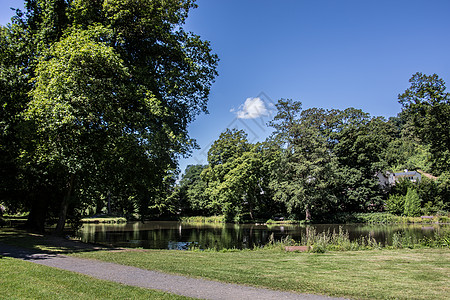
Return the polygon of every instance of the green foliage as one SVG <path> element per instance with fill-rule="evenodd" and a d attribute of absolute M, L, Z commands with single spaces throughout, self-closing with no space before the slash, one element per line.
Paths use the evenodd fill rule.
<path fill-rule="evenodd" d="M 307 221 L 311 220 L 311 212 L 319 214 L 326 209 L 336 201 L 336 197 L 330 192 L 336 184 L 336 160 L 333 154 L 327 150 L 327 121 L 330 115 L 322 109 L 309 109 L 301 112 L 301 103 L 282 99 L 276 105 L 278 112 L 271 124 L 276 130 L 273 139 L 283 148 L 277 164 L 273 169 L 274 175 L 271 185 L 275 192 L 274 197 L 286 206 L 288 213 L 304 213 Z"/>
<path fill-rule="evenodd" d="M 275 175 L 272 184 L 275 194 L 275 198 L 286 205 L 288 212 L 305 212 L 306 220 L 310 218 L 309 211 L 316 215 L 315 220 L 330 218 L 326 212 L 349 211 L 359 211 L 378 210 L 382 208 L 382 192 L 374 174 L 378 171 L 385 169 L 386 165 L 383 156 L 384 150 L 392 139 L 395 131 L 383 118 L 373 118 L 360 110 L 350 108 L 343 111 L 335 110 L 327 110 L 314 108 L 301 111 L 301 103 L 282 99 L 277 103 L 278 113 L 270 124 L 276 129 L 273 140 L 280 145 L 282 155 L 273 169 Z"/>
<path fill-rule="evenodd" d="M 404 202 L 405 200 L 404 213 L 405 215 L 411 217 L 419 216 L 421 211 L 420 210 L 420 198 L 416 190 L 411 188 L 409 188 L 405 197 Z"/>
<path fill-rule="evenodd" d="M 392 239 L 392 247 L 395 249 L 410 248 L 414 248 L 414 245 L 417 244 L 417 240 L 413 240 L 411 236 L 402 234 L 400 233 L 394 233 Z"/>
<path fill-rule="evenodd" d="M 1 192 L 8 195 L 8 202 L 22 204 L 25 209 L 31 209 L 29 225 L 43 231 L 45 218 L 58 215 L 63 225 L 67 214 L 75 216 L 89 207 L 95 207 L 98 213 L 105 205 L 104 198 L 111 202 L 114 209 L 130 214 L 138 210 L 143 215 L 162 216 L 175 207 L 166 200 L 174 183 L 174 174 L 179 156 L 187 155 L 196 144 L 187 133 L 187 126 L 200 112 L 205 112 L 210 89 L 215 77 L 218 58 L 211 50 L 209 43 L 193 33 L 187 33 L 182 28 L 190 9 L 196 7 L 192 1 L 91 1 L 29 0 L 25 2 L 26 13 L 18 12 L 11 26 L 1 28 L 0 58 L 1 68 L 0 79 L 2 108 L 7 108 L 0 121 L 2 132 L 0 165 L 11 174 L 13 185 L 1 179 Z"/>
<path fill-rule="evenodd" d="M 386 210 L 390 213 L 397 215 L 401 215 L 404 211 L 405 207 L 405 197 L 402 195 L 395 194 L 391 194 L 386 202 Z"/>
<path fill-rule="evenodd" d="M 224 216 L 212 216 L 208 217 L 202 216 L 193 216 L 189 217 L 182 217 L 181 220 L 182 222 L 193 223 L 225 223 Z"/>
<path fill-rule="evenodd" d="M 269 176 L 267 157 L 264 146 L 259 144 L 254 145 L 248 142 L 246 132 L 234 129 L 233 130 L 227 129 L 213 144 L 208 153 L 208 160 L 210 163 L 206 169 L 202 172 L 202 179 L 206 186 L 204 195 L 205 207 L 209 210 L 210 214 L 223 214 L 226 222 L 240 222 L 248 220 L 253 220 L 263 217 L 267 217 L 271 212 L 271 192 L 268 186 Z"/>
<path fill-rule="evenodd" d="M 362 223 L 377 224 L 388 224 L 401 223 L 403 222 L 401 217 L 396 216 L 390 213 L 359 213 L 354 215 L 354 217 Z"/>
<path fill-rule="evenodd" d="M 399 95 L 399 101 L 403 107 L 403 111 L 411 121 L 413 125 L 414 132 L 424 143 L 428 145 L 432 156 L 433 170 L 437 175 L 449 169 L 450 155 L 450 95 L 446 90 L 445 82 L 435 74 L 428 76 L 418 72 L 411 77 L 410 81 L 411 85 L 403 94 Z"/>

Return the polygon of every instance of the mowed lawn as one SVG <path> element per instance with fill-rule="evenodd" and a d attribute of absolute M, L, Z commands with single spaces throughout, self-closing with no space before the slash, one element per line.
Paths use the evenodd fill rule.
<path fill-rule="evenodd" d="M 4 257 L 0 259 L 0 299 L 109 299 L 180 299 L 191 299 L 184 297 L 170 294 L 141 288 L 133 287 L 111 282 L 97 279 L 84 275 L 58 269 L 12 258 Z"/>
<path fill-rule="evenodd" d="M 347 297 L 355 299 L 449 299 L 450 291 L 450 248 L 438 249 L 414 249 L 329 252 L 322 254 L 285 252 L 279 249 L 226 252 L 155 250 L 118 252 L 106 251 L 79 253 L 73 254 L 79 257 L 95 259 L 133 266 L 141 268 L 229 282 L 289 291 Z"/>

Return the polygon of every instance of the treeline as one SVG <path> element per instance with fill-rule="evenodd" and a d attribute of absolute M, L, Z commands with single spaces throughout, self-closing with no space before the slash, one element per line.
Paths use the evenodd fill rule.
<path fill-rule="evenodd" d="M 389 211 L 412 214 L 425 210 L 433 212 L 449 209 L 450 114 L 449 99 L 444 82 L 436 75 L 414 74 L 410 87 L 399 98 L 404 110 L 395 118 L 385 120 L 352 108 L 341 111 L 316 108 L 303 110 L 300 102 L 281 99 L 277 105 L 278 112 L 270 124 L 276 132 L 264 143 L 250 144 L 244 131 L 226 130 L 209 150 L 207 166 L 189 166 L 180 184 L 176 184 L 178 159 L 189 154 L 196 145 L 188 133 L 188 125 L 198 114 L 206 111 L 210 88 L 217 74 L 218 57 L 212 52 L 209 42 L 182 29 L 190 10 L 196 7 L 194 1 L 145 1 L 123 0 L 93 1 L 71 0 L 24 0 L 25 11 L 17 10 L 10 24 L 0 27 L 0 209 L 8 214 L 29 213 L 26 228 L 43 232 L 46 225 L 56 224 L 56 231 L 61 234 L 67 221 L 75 223 L 83 216 L 106 213 L 146 219 L 176 218 L 192 215 L 225 215 L 227 222 L 282 217 L 321 221 L 341 212 Z M 438 180 L 402 188 L 380 188 L 375 174 L 403 169 L 419 169 L 437 176 Z"/>
<path fill-rule="evenodd" d="M 247 140 L 247 135 L 243 130 L 228 129 L 213 143 L 208 153 L 208 165 L 190 165 L 168 201 L 170 207 L 182 215 L 224 215 L 226 221 L 264 220 L 279 217 L 319 222 L 336 220 L 336 215 L 345 213 L 389 211 L 395 214 L 412 216 L 441 213 L 449 209 L 450 188 L 449 157 L 450 141 L 450 114 L 449 95 L 445 90 L 444 82 L 437 75 L 427 76 L 417 72 L 411 79 L 411 87 L 398 97 L 404 109 L 397 116 L 386 120 L 381 117 L 372 117 L 359 109 L 327 110 L 320 108 L 302 109 L 302 103 L 283 98 L 276 103 L 277 112 L 270 124 L 274 129 L 273 135 L 264 142 L 253 144 Z M 401 180 L 394 185 L 384 184 L 378 178 L 405 169 L 431 173 L 438 178 L 422 176 L 421 182 L 414 183 L 410 180 Z"/>

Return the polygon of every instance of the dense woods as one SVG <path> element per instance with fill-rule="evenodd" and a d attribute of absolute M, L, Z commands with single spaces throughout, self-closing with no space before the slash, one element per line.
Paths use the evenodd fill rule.
<path fill-rule="evenodd" d="M 252 144 L 247 141 L 245 131 L 227 128 L 214 143 L 208 153 L 208 166 L 188 166 L 179 186 L 175 190 L 175 197 L 182 203 L 181 214 L 224 215 L 227 221 L 265 220 L 278 217 L 320 222 L 340 221 L 337 216 L 350 213 L 389 211 L 394 214 L 412 216 L 443 213 L 449 209 L 449 169 L 447 156 L 449 147 L 449 95 L 445 90 L 444 82 L 436 75 L 428 76 L 418 73 L 411 78 L 411 87 L 398 97 L 404 108 L 398 115 L 387 120 L 381 117 L 373 117 L 359 109 L 351 108 L 341 110 L 316 108 L 302 109 L 302 103 L 288 99 L 280 99 L 276 105 L 277 112 L 270 124 L 275 130 L 272 136 L 263 143 Z M 406 169 L 422 172 L 421 180 L 401 179 L 388 184 L 381 179 L 397 172 L 402 172 Z"/>
<path fill-rule="evenodd" d="M 302 109 L 302 102 L 281 98 L 276 105 L 277 111 L 269 124 L 275 131 L 265 142 L 250 143 L 242 130 L 226 129 L 208 150 L 208 165 L 189 165 L 178 183 L 177 178 L 177 160 L 197 146 L 188 133 L 187 126 L 199 113 L 206 112 L 208 96 L 215 77 L 218 60 L 207 41 L 192 33 L 185 32 L 182 27 L 194 2 L 189 0 L 155 1 L 110 0 L 106 1 L 56 0 L 26 0 L 24 12 L 18 10 L 10 25 L 0 29 L 0 171 L 0 202 L 9 213 L 29 212 L 27 226 L 30 230 L 43 231 L 46 222 L 57 222 L 56 232 L 62 232 L 66 221 L 75 222 L 82 216 L 103 213 L 111 213 L 152 219 L 223 215 L 226 221 L 236 222 L 286 218 L 318 222 L 335 221 L 340 214 L 363 212 L 388 212 L 407 215 L 436 214 L 449 210 L 450 186 L 450 96 L 442 79 L 437 75 L 414 74 L 410 80 L 410 87 L 398 97 L 403 109 L 398 115 L 387 120 L 353 108 L 342 110 L 318 108 Z M 423 175 L 420 181 L 400 180 L 392 184 L 383 184 L 379 179 L 404 169 L 419 170 Z"/>

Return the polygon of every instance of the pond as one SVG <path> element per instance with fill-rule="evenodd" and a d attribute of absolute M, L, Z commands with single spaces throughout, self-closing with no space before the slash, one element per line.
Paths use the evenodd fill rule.
<path fill-rule="evenodd" d="M 269 240 L 272 233 L 275 240 L 280 240 L 287 237 L 300 241 L 305 235 L 307 230 L 315 230 L 317 233 L 339 231 L 339 227 L 348 232 L 351 240 L 359 239 L 361 237 L 373 237 L 378 242 L 391 245 L 393 233 L 399 233 L 419 239 L 425 237 L 433 238 L 435 231 L 444 228 L 450 229 L 449 225 L 426 224 L 422 225 L 372 225 L 362 224 L 340 225 L 335 224 L 321 225 L 266 225 L 244 224 L 206 224 L 156 221 L 154 222 L 136 222 L 112 225 L 106 224 L 86 224 L 77 232 L 77 236 L 84 242 L 106 244 L 116 247 L 122 247 L 152 249 L 175 249 L 182 250 L 191 247 L 202 249 L 212 248 L 221 249 L 231 248 L 244 249 L 265 245 Z"/>

